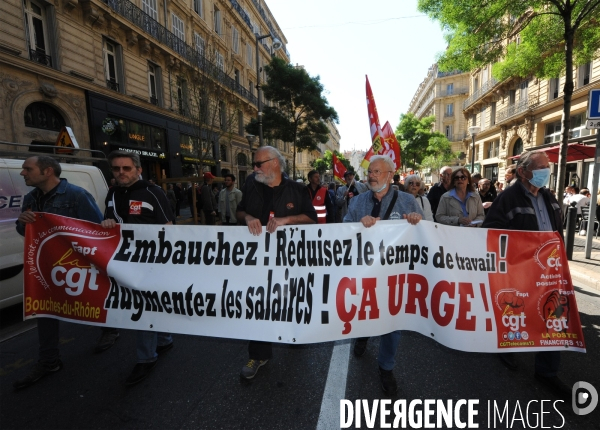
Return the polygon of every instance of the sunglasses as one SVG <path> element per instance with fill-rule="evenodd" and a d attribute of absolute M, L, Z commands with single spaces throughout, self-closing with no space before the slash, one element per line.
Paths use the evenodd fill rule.
<path fill-rule="evenodd" d="M 265 163 L 274 159 L 275 158 L 273 158 L 262 161 L 258 161 L 252 162 L 252 166 L 257 168 L 261 168 L 261 166 Z"/>
<path fill-rule="evenodd" d="M 134 168 L 134 166 L 112 166 L 111 168 L 112 172 L 118 173 L 121 169 L 122 170 L 125 172 L 131 172 Z"/>
<path fill-rule="evenodd" d="M 410 186 L 420 186 L 421 184 L 422 183 L 418 182 L 409 181 L 408 184 Z"/>
<path fill-rule="evenodd" d="M 457 176 L 459 175 L 455 176 L 454 180 L 458 180 L 463 181 L 461 180 L 465 180 L 468 178 L 465 176 L 461 176 L 463 175 L 459 176 Z"/>

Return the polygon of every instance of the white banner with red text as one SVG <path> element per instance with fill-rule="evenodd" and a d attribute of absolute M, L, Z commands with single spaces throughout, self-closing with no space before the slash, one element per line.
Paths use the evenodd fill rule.
<path fill-rule="evenodd" d="M 37 213 L 37 220 L 26 228 L 24 318 L 47 316 L 74 322 L 121 328 L 289 343 L 310 343 L 384 334 L 396 330 L 412 330 L 453 349 L 475 352 L 562 350 L 585 351 L 585 344 L 563 244 L 558 233 L 509 231 L 445 226 L 424 221 L 413 227 L 405 221 L 381 221 L 369 229 L 357 223 L 281 227 L 272 234 L 251 235 L 246 227 L 133 225 L 123 224 L 108 230 L 96 224 L 55 215 Z"/>

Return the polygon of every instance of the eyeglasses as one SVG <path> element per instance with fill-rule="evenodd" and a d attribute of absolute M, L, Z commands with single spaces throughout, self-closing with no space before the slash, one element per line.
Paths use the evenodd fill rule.
<path fill-rule="evenodd" d="M 134 166 L 111 166 L 111 168 L 112 172 L 117 173 L 121 171 L 119 170 L 123 170 L 125 172 L 131 172 L 134 168 Z"/>
<path fill-rule="evenodd" d="M 252 162 L 252 166 L 257 168 L 261 168 L 261 166 L 265 163 L 274 159 L 275 158 L 273 158 L 262 161 L 258 161 Z"/>
<path fill-rule="evenodd" d="M 410 186 L 420 186 L 421 184 L 422 183 L 418 182 L 409 181 L 408 184 Z"/>
<path fill-rule="evenodd" d="M 391 171 L 383 171 L 376 169 L 374 170 L 368 170 L 368 175 L 379 176 L 383 173 L 391 173 Z"/>
<path fill-rule="evenodd" d="M 463 175 L 459 176 L 457 176 L 459 175 L 455 176 L 454 180 L 460 180 L 458 181 L 466 180 L 467 178 L 467 177 Z"/>

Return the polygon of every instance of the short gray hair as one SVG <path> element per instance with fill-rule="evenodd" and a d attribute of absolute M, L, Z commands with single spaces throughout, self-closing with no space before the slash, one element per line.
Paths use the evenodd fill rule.
<path fill-rule="evenodd" d="M 107 157 L 109 164 L 113 165 L 112 164 L 112 160 L 116 158 L 131 158 L 133 165 L 137 168 L 141 168 L 140 156 L 136 153 L 123 150 L 113 150 Z"/>
<path fill-rule="evenodd" d="M 516 165 L 516 169 L 522 168 L 527 171 L 529 167 L 533 161 L 533 157 L 537 155 L 542 155 L 546 158 L 548 157 L 546 153 L 543 151 L 538 150 L 536 151 L 529 151 L 522 153 Z"/>
<path fill-rule="evenodd" d="M 410 181 L 413 180 L 417 180 L 421 183 L 421 187 L 423 187 L 424 186 L 422 178 L 417 174 L 410 174 L 412 175 L 408 175 L 404 180 L 405 185 L 406 184 Z"/>
<path fill-rule="evenodd" d="M 53 158 L 48 156 L 44 156 L 40 155 L 41 156 L 34 156 L 30 158 L 36 158 L 35 164 L 39 167 L 41 174 L 48 168 L 52 168 L 54 173 L 54 177 L 60 178 L 62 170 L 59 162 Z"/>
<path fill-rule="evenodd" d="M 396 169 L 395 165 L 393 161 L 389 156 L 385 155 L 375 155 L 370 158 L 370 163 L 372 163 L 379 160 L 383 161 L 387 164 L 390 169 L 392 173 L 396 171 Z"/>
<path fill-rule="evenodd" d="M 452 167 L 448 166 L 444 166 L 440 168 L 439 173 L 441 174 L 445 172 L 445 171 L 449 169 L 452 170 Z"/>
<path fill-rule="evenodd" d="M 265 151 L 269 152 L 270 156 L 273 158 L 277 158 L 279 162 L 280 166 L 280 170 L 282 174 L 283 173 L 285 169 L 286 165 L 286 158 L 281 154 L 277 148 L 270 146 L 263 146 L 256 151 Z"/>

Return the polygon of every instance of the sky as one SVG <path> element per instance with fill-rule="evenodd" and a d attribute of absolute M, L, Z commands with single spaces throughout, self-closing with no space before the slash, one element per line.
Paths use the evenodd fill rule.
<path fill-rule="evenodd" d="M 299 2 L 287 0 L 266 0 L 267 5 L 284 34 L 291 57 L 291 63 L 304 66 L 310 76 L 320 76 L 329 104 L 335 108 L 339 116 L 338 130 L 341 136 L 341 150 L 368 149 L 371 145 L 366 102 L 365 75 L 368 75 L 378 110 L 381 126 L 388 120 L 395 130 L 401 114 L 407 112 L 410 103 L 420 83 L 425 79 L 429 67 L 435 63 L 436 55 L 444 50 L 445 44 L 440 25 L 417 11 L 417 0 L 303 0 Z"/>

